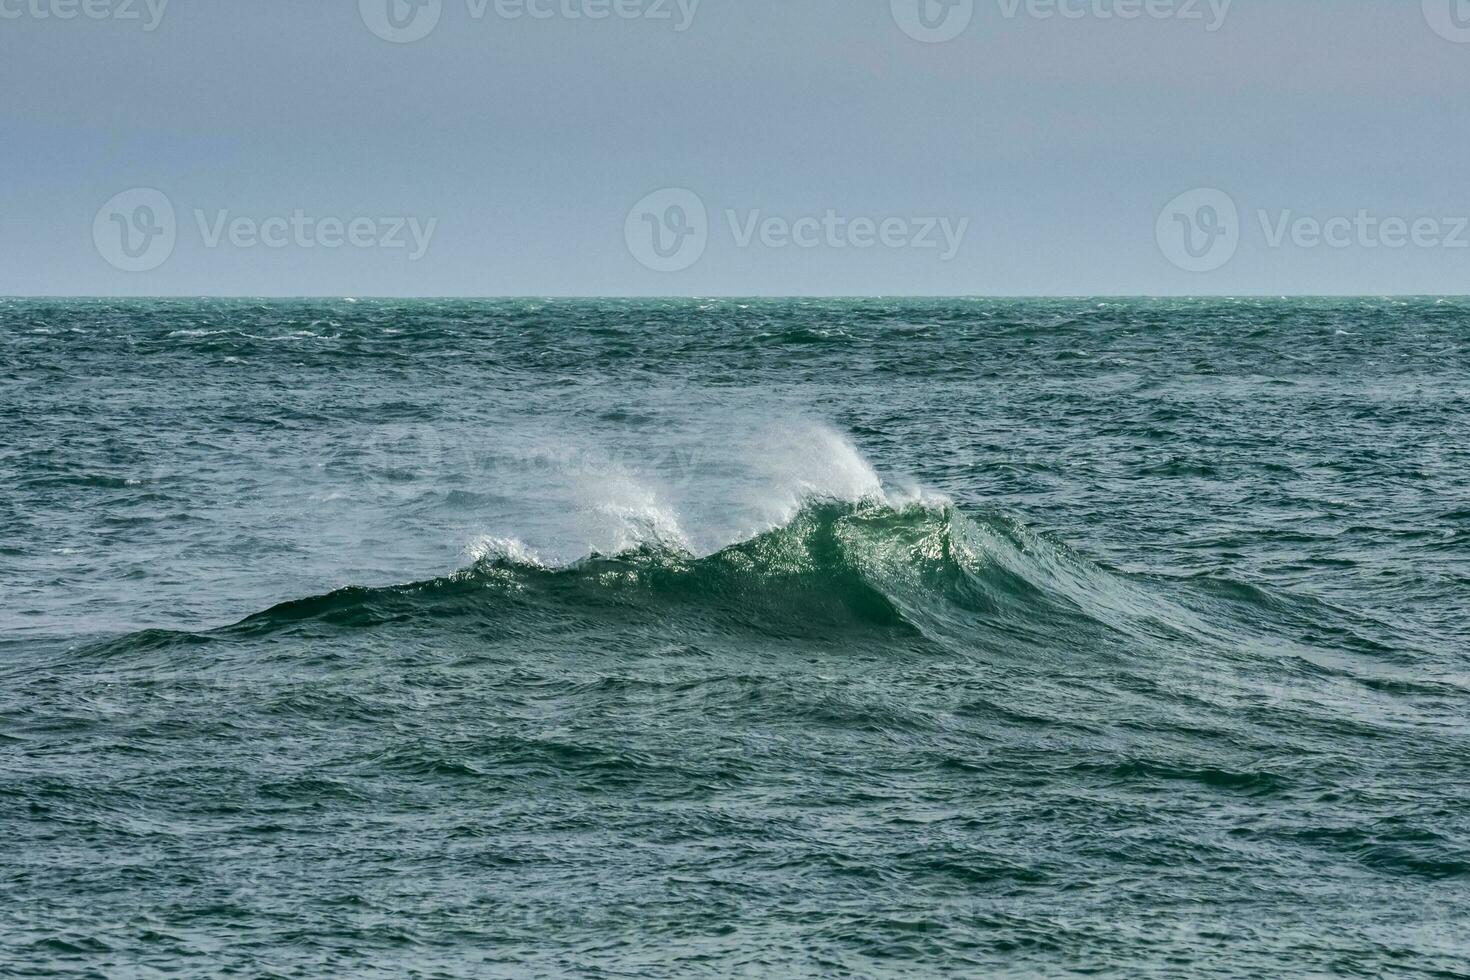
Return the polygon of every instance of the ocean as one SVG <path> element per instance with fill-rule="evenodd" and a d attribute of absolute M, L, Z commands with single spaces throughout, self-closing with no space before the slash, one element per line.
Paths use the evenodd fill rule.
<path fill-rule="evenodd" d="M 737 300 L 0 300 L 0 976 L 520 977 L 1470 976 L 1470 299 Z"/>

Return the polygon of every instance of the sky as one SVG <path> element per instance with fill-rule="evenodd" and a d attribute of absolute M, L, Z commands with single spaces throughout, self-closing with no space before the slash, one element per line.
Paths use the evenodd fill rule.
<path fill-rule="evenodd" d="M 226 295 L 277 296 L 1466 294 L 1470 282 L 1470 0 L 248 0 L 0 0 L 0 295 Z"/>

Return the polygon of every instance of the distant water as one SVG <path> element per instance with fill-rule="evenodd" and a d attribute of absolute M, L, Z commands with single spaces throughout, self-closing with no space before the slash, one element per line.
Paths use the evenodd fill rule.
<path fill-rule="evenodd" d="M 390 302 L 0 301 L 0 976 L 527 976 L 1470 976 L 1470 300 Z"/>

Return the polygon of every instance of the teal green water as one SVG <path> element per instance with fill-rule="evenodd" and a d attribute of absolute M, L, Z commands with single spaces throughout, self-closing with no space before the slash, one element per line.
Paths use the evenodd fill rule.
<path fill-rule="evenodd" d="M 0 841 L 0 976 L 167 976 L 1470 976 L 1470 300 L 0 301 Z"/>

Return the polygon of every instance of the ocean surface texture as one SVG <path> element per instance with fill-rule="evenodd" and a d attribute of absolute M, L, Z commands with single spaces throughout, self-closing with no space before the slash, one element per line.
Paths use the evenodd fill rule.
<path fill-rule="evenodd" d="M 520 977 L 1470 976 L 1470 300 L 386 301 L 0 301 L 0 976 Z"/>

